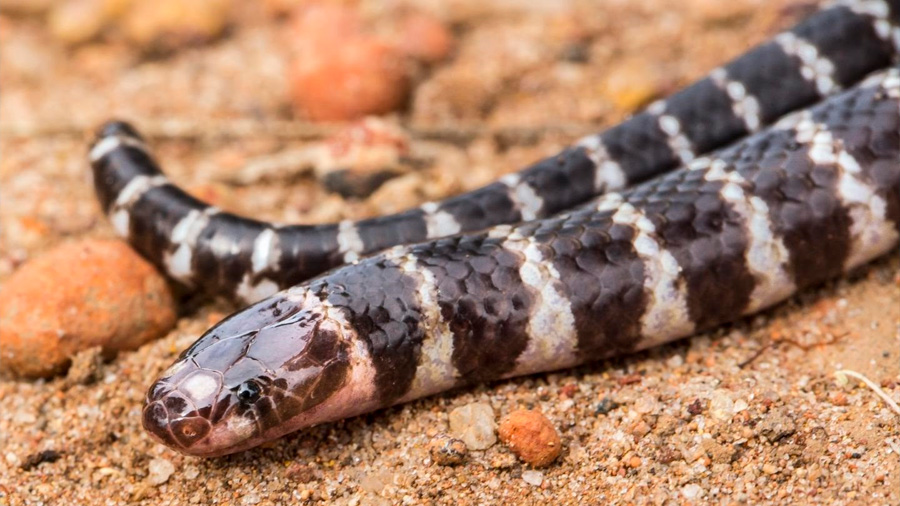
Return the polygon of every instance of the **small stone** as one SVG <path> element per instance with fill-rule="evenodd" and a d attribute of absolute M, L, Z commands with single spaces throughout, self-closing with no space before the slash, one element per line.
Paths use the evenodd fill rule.
<path fill-rule="evenodd" d="M 60 246 L 26 263 L 7 280 L 0 291 L 0 369 L 21 377 L 46 377 L 65 371 L 74 355 L 83 350 L 99 346 L 108 357 L 122 350 L 131 350 L 166 333 L 176 322 L 175 302 L 166 281 L 150 264 L 123 242 L 115 240 L 95 240 L 89 239 Z"/>
<path fill-rule="evenodd" d="M 666 414 L 661 414 L 657 419 L 655 426 L 660 435 L 666 436 L 674 433 L 679 424 L 679 420 L 673 416 Z"/>
<path fill-rule="evenodd" d="M 656 458 L 660 463 L 664 464 L 668 464 L 682 458 L 682 454 L 678 449 L 671 447 L 664 447 L 658 451 Z"/>
<path fill-rule="evenodd" d="M 398 31 L 399 35 L 398 45 L 405 53 L 414 58 L 429 64 L 437 63 L 447 58 L 454 47 L 454 40 L 452 34 L 437 18 L 425 13 L 414 13 L 407 16 L 402 20 Z"/>
<path fill-rule="evenodd" d="M 321 472 L 316 468 L 308 464 L 296 462 L 290 465 L 286 471 L 286 477 L 300 483 L 309 483 L 315 481 L 321 476 Z"/>
<path fill-rule="evenodd" d="M 731 445 L 723 445 L 712 439 L 705 439 L 701 442 L 700 446 L 710 458 L 713 462 L 720 463 L 730 463 L 734 458 L 736 454 L 736 449 Z"/>
<path fill-rule="evenodd" d="M 738 399 L 734 404 L 734 413 L 739 413 L 745 411 L 749 406 L 747 402 L 743 399 Z"/>
<path fill-rule="evenodd" d="M 703 412 L 703 405 L 699 399 L 696 399 L 688 405 L 687 410 L 690 415 L 694 416 L 698 415 Z"/>
<path fill-rule="evenodd" d="M 543 414 L 537 411 L 523 410 L 518 410 L 511 413 L 501 422 L 499 430 L 500 439 L 523 461 L 535 467 L 542 467 L 550 464 L 557 458 L 561 451 L 561 440 L 554 426 Z"/>
<path fill-rule="evenodd" d="M 170 52 L 186 45 L 194 45 L 211 41 L 223 34 L 229 23 L 231 14 L 229 2 L 225 0 L 194 0 L 187 2 L 180 0 L 155 0 L 157 1 L 134 2 L 125 15 L 122 25 L 125 36 L 146 51 L 155 52 Z"/>
<path fill-rule="evenodd" d="M 567 384 L 559 389 L 559 395 L 564 399 L 569 399 L 573 398 L 578 389 L 575 384 Z"/>
<path fill-rule="evenodd" d="M 642 420 L 640 420 L 631 427 L 630 430 L 631 434 L 640 439 L 650 433 L 652 429 L 648 423 Z"/>
<path fill-rule="evenodd" d="M 790 417 L 775 413 L 764 418 L 756 427 L 758 432 L 770 442 L 776 442 L 795 433 L 797 431 L 795 422 Z"/>
<path fill-rule="evenodd" d="M 405 55 L 396 46 L 363 31 L 361 20 L 353 9 L 336 5 L 320 5 L 304 10 L 293 25 L 296 54 L 289 76 L 292 103 L 296 114 L 318 121 L 338 121 L 356 119 L 367 115 L 387 113 L 394 110 L 406 101 L 411 87 L 411 80 Z"/>
<path fill-rule="evenodd" d="M 184 469 L 183 474 L 184 478 L 190 481 L 195 479 L 199 476 L 200 472 L 197 466 L 189 465 Z"/>
<path fill-rule="evenodd" d="M 766 463 L 762 465 L 762 470 L 765 474 L 770 475 L 774 474 L 778 472 L 778 468 L 774 465 L 770 463 Z"/>
<path fill-rule="evenodd" d="M 467 453 L 467 448 L 464 442 L 444 434 L 439 434 L 432 439 L 428 445 L 429 454 L 434 462 L 440 465 L 451 466 L 460 464 L 465 460 Z"/>
<path fill-rule="evenodd" d="M 154 458 L 149 462 L 147 480 L 149 484 L 156 486 L 160 485 L 166 482 L 175 471 L 175 467 L 169 460 L 162 458 Z"/>
<path fill-rule="evenodd" d="M 595 414 L 600 415 L 606 415 L 611 411 L 619 407 L 619 404 L 608 397 L 605 397 L 598 403 L 595 409 Z"/>
<path fill-rule="evenodd" d="M 666 363 L 669 368 L 678 368 L 684 364 L 684 359 L 681 354 L 676 354 L 666 360 Z"/>
<path fill-rule="evenodd" d="M 405 132 L 397 126 L 373 116 L 343 129 L 325 141 L 317 152 L 314 162 L 315 172 L 328 190 L 337 193 L 346 198 L 366 198 L 387 181 L 407 171 L 407 167 L 403 166 L 402 161 L 409 153 L 409 140 Z"/>
<path fill-rule="evenodd" d="M 640 383 L 643 379 L 642 375 L 638 373 L 632 373 L 634 374 L 629 374 L 622 376 L 617 379 L 617 383 L 620 385 L 628 385 Z"/>
<path fill-rule="evenodd" d="M 632 456 L 627 462 L 628 467 L 635 468 L 641 467 L 642 461 L 640 458 L 636 456 Z"/>
<path fill-rule="evenodd" d="M 109 13 L 105 7 L 106 0 L 70 0 L 56 3 L 50 12 L 47 21 L 50 32 L 58 39 L 67 44 L 77 44 L 89 41 L 97 37 L 110 19 Z"/>
<path fill-rule="evenodd" d="M 844 392 L 839 391 L 831 394 L 830 399 L 831 403 L 836 406 L 845 406 L 849 404 L 848 398 Z"/>
<path fill-rule="evenodd" d="M 495 444 L 497 440 L 495 432 L 496 426 L 493 408 L 487 403 L 473 403 L 452 410 L 449 416 L 449 428 L 452 436 L 463 441 L 469 450 L 484 450 Z"/>
<path fill-rule="evenodd" d="M 734 414 L 734 403 L 727 391 L 718 388 L 717 390 L 713 391 L 710 399 L 709 408 L 710 415 L 714 418 L 720 421 L 730 421 Z"/>
<path fill-rule="evenodd" d="M 38 466 L 43 463 L 52 463 L 60 459 L 62 455 L 60 452 L 52 449 L 48 449 L 29 455 L 21 465 L 21 469 L 28 471 Z"/>
<path fill-rule="evenodd" d="M 643 414 L 653 413 L 660 409 L 660 403 L 656 400 L 655 396 L 643 395 L 637 399 L 632 408 L 638 413 Z"/>
<path fill-rule="evenodd" d="M 691 463 L 705 456 L 706 452 L 702 445 L 698 444 L 684 449 L 682 453 L 682 457 L 686 462 Z"/>
<path fill-rule="evenodd" d="M 527 483 L 534 486 L 540 486 L 543 482 L 543 473 L 539 471 L 533 470 L 527 470 L 522 472 L 522 479 Z"/>
<path fill-rule="evenodd" d="M 72 364 L 69 369 L 66 378 L 66 385 L 86 385 L 94 382 L 100 379 L 103 362 L 102 351 L 102 347 L 96 346 L 86 350 L 76 353 L 72 360 Z"/>
<path fill-rule="evenodd" d="M 699 485 L 695 484 L 688 484 L 681 488 L 681 493 L 686 499 L 691 500 L 697 499 L 703 496 L 703 489 Z"/>

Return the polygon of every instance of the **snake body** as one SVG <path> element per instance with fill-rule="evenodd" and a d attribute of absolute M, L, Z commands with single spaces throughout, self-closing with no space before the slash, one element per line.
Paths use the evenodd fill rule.
<path fill-rule="evenodd" d="M 329 260 L 316 267 L 326 268 L 343 260 L 357 260 L 270 296 L 223 320 L 199 339 L 150 387 L 143 413 L 144 427 L 158 440 L 188 455 L 213 456 L 236 452 L 311 425 L 355 415 L 473 383 L 563 368 L 657 345 L 763 310 L 804 288 L 835 277 L 892 249 L 900 236 L 900 71 L 890 65 L 896 54 L 898 2 L 864 1 L 834 5 L 647 111 L 519 174 L 497 202 L 508 214 L 464 222 L 453 215 L 459 231 L 494 223 L 485 230 L 396 246 L 372 256 L 347 258 L 347 253 L 365 254 L 369 245 L 343 251 L 340 226 L 312 228 L 275 227 L 214 211 L 187 196 L 163 178 L 134 129 L 116 122 L 103 129 L 91 152 L 99 194 L 114 223 L 146 255 L 165 269 L 183 246 L 192 255 L 179 279 L 249 299 L 256 292 L 240 290 L 247 276 L 285 272 L 284 257 L 300 262 L 306 253 L 286 254 L 287 239 L 317 230 L 321 240 L 303 247 Z M 432 237 L 411 232 L 415 221 L 428 223 L 427 209 L 352 225 L 358 238 L 367 227 L 402 227 L 377 247 Z M 500 195 L 497 185 L 432 206 L 433 213 L 478 208 L 476 195 Z M 777 74 L 757 60 L 740 82 L 734 65 L 764 51 L 783 54 Z M 588 193 L 607 193 L 556 216 L 542 217 L 564 202 L 574 205 L 591 197 L 574 193 L 576 173 L 594 183 Z M 562 183 L 545 187 L 528 182 L 534 173 Z M 682 105 L 706 103 L 689 117 L 675 116 Z M 554 188 L 563 194 L 519 191 L 523 180 L 532 188 Z M 700 154 L 755 130 L 732 145 L 706 155 Z M 774 122 L 777 113 L 803 106 L 819 102 Z M 860 47 L 868 48 L 845 61 L 833 59 Z M 514 225 L 499 224 L 533 216 L 537 218 Z M 852 22 L 859 23 L 851 33 L 838 28 Z M 856 85 L 866 72 L 887 67 Z M 811 33 L 827 33 L 813 45 Z M 311 272 L 308 263 L 291 274 Z M 646 181 L 613 193 L 634 180 Z M 205 271 L 187 268 L 203 262 Z"/>
<path fill-rule="evenodd" d="M 279 225 L 236 216 L 194 199 L 164 176 L 132 126 L 113 122 L 101 129 L 90 153 L 98 196 L 116 231 L 172 278 L 212 294 L 253 302 L 339 265 L 394 245 L 413 243 L 502 224 L 544 218 L 584 202 L 600 194 L 643 181 L 762 128 L 788 112 L 802 108 L 855 83 L 870 72 L 887 66 L 897 55 L 900 0 L 855 0 L 833 5 L 720 68 L 666 100 L 659 101 L 615 127 L 583 139 L 575 145 L 486 187 L 437 203 L 431 202 L 398 214 L 360 221 L 320 225 Z"/>

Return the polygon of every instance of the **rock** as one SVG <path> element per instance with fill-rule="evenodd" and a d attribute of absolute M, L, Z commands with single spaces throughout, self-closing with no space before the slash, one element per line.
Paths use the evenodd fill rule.
<path fill-rule="evenodd" d="M 563 386 L 559 390 L 559 394 L 562 399 L 570 399 L 574 397 L 578 390 L 578 387 L 574 384 L 568 384 Z"/>
<path fill-rule="evenodd" d="M 453 438 L 445 434 L 439 434 L 432 439 L 428 445 L 429 454 L 434 462 L 440 465 L 451 466 L 461 464 L 465 459 L 467 455 L 467 449 L 465 443 L 458 439 Z"/>
<path fill-rule="evenodd" d="M 700 445 L 713 462 L 726 464 L 731 463 L 737 453 L 737 451 L 733 445 L 723 445 L 712 439 L 704 439 Z"/>
<path fill-rule="evenodd" d="M 154 458 L 149 462 L 147 481 L 152 485 L 157 486 L 165 483 L 175 471 L 175 467 L 169 460 L 162 458 Z"/>
<path fill-rule="evenodd" d="M 656 396 L 646 394 L 641 396 L 633 403 L 632 409 L 639 414 L 648 414 L 657 412 L 661 409 L 661 405 L 656 398 Z"/>
<path fill-rule="evenodd" d="M 292 105 L 297 114 L 318 121 L 338 121 L 356 119 L 371 114 L 381 114 L 395 110 L 406 101 L 411 87 L 410 71 L 404 54 L 396 46 L 363 31 L 357 14 L 350 8 L 331 5 L 313 7 L 303 11 L 294 24 L 292 43 L 296 48 L 296 55 L 289 74 Z"/>
<path fill-rule="evenodd" d="M 70 0 L 55 4 L 49 14 L 47 21 L 48 27 L 52 35 L 66 44 L 77 44 L 89 41 L 97 37 L 110 20 L 110 14 L 105 7 L 105 0 Z"/>
<path fill-rule="evenodd" d="M 47 449 L 32 454 L 27 457 L 20 467 L 22 470 L 29 471 L 43 463 L 53 463 L 60 459 L 62 456 L 61 452 L 51 449 Z"/>
<path fill-rule="evenodd" d="M 687 407 L 687 411 L 691 416 L 695 416 L 701 414 L 704 409 L 703 405 L 700 399 L 694 399 Z"/>
<path fill-rule="evenodd" d="M 695 484 L 688 484 L 681 488 L 682 496 L 691 501 L 698 499 L 703 497 L 704 491 L 699 485 Z"/>
<path fill-rule="evenodd" d="M 100 379 L 103 360 L 102 355 L 102 348 L 99 346 L 95 346 L 79 352 L 74 355 L 66 377 L 66 384 L 70 386 L 79 385 L 86 385 L 94 382 Z"/>
<path fill-rule="evenodd" d="M 772 444 L 795 433 L 797 429 L 795 422 L 791 417 L 781 413 L 776 412 L 766 416 L 756 427 L 758 432 Z"/>
<path fill-rule="evenodd" d="M 125 15 L 122 25 L 125 36 L 132 42 L 148 52 L 169 52 L 184 46 L 208 42 L 222 35 L 229 23 L 231 15 L 231 7 L 228 0 L 194 0 L 187 2 L 180 0 L 157 0 L 135 2 Z"/>
<path fill-rule="evenodd" d="M 409 154 L 409 141 L 404 131 L 398 127 L 374 117 L 369 117 L 342 130 L 325 141 L 314 164 L 316 174 L 328 190 L 339 194 L 346 198 L 363 198 L 368 196 L 385 182 L 405 172 L 407 168 L 402 165 L 401 160 Z"/>
<path fill-rule="evenodd" d="M 499 433 L 500 438 L 523 461 L 535 467 L 542 467 L 550 464 L 559 456 L 561 449 L 560 437 L 551 422 L 541 412 L 526 410 L 518 410 L 509 414 L 500 424 Z"/>
<path fill-rule="evenodd" d="M 600 415 L 607 415 L 611 411 L 618 408 L 621 405 L 608 397 L 604 397 L 597 405 L 595 410 L 595 414 Z"/>
<path fill-rule="evenodd" d="M 294 463 L 286 470 L 286 477 L 300 483 L 311 483 L 321 478 L 322 474 L 320 470 L 312 465 L 304 463 Z"/>
<path fill-rule="evenodd" d="M 527 470 L 522 472 L 522 479 L 527 483 L 534 486 L 540 486 L 543 482 L 543 474 L 539 471 L 531 470 Z"/>
<path fill-rule="evenodd" d="M 348 40 L 340 46 L 333 46 L 315 58 L 300 58 L 295 61 L 290 79 L 294 109 L 299 114 L 317 121 L 337 121 L 355 119 L 366 115 L 387 113 L 396 109 L 406 100 L 410 87 L 410 81 L 401 56 L 391 47 L 375 39 L 367 38 L 357 38 Z"/>
<path fill-rule="evenodd" d="M 64 371 L 76 353 L 99 345 L 109 357 L 121 350 L 133 349 L 166 333 L 174 325 L 176 317 L 175 303 L 168 285 L 153 267 L 124 243 L 116 240 L 87 240 L 60 246 L 27 263 L 10 276 L 0 291 L 0 370 L 21 377 L 46 377 Z"/>
<path fill-rule="evenodd" d="M 447 58 L 454 48 L 454 37 L 439 19 L 424 13 L 414 13 L 404 17 L 400 24 L 398 44 L 401 50 L 411 57 L 428 64 L 437 63 Z"/>
<path fill-rule="evenodd" d="M 400 174 L 390 170 L 379 170 L 370 172 L 358 171 L 351 169 L 341 169 L 326 173 L 320 178 L 326 190 L 340 195 L 345 198 L 355 198 L 359 199 L 366 198 L 386 182 Z"/>
<path fill-rule="evenodd" d="M 710 398 L 708 410 L 711 416 L 716 420 L 725 422 L 730 421 L 734 414 L 734 401 L 732 400 L 728 391 L 722 389 L 718 389 L 713 391 Z"/>
<path fill-rule="evenodd" d="M 473 403 L 455 409 L 449 414 L 450 435 L 463 441 L 469 450 L 484 450 L 495 444 L 497 439 L 495 434 L 496 426 L 494 413 L 492 407 L 485 403 Z"/>

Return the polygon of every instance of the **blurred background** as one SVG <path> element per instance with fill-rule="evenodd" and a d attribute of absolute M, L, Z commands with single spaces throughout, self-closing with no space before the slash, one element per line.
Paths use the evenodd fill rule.
<path fill-rule="evenodd" d="M 4 204 L 0 217 L 0 279 L 30 253 L 66 236 L 108 231 L 96 211 L 84 155 L 94 127 L 112 117 L 129 120 L 148 138 L 168 175 L 199 197 L 225 209 L 283 222 L 324 222 L 393 212 L 484 185 L 506 172 L 516 170 L 674 90 L 812 10 L 815 5 L 799 1 L 691 0 L 674 8 L 663 0 L 624 1 L 426 0 L 294 2 L 286 0 L 247 2 L 223 0 L 6 0 L 0 4 L 0 182 Z"/>

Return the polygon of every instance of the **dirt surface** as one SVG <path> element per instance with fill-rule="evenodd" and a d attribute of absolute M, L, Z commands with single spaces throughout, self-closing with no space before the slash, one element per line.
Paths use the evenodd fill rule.
<path fill-rule="evenodd" d="M 900 496 L 900 418 L 865 385 L 833 374 L 841 368 L 862 372 L 896 401 L 900 398 L 900 262 L 896 255 L 749 320 L 658 349 L 573 370 L 516 379 L 454 392 L 298 433 L 246 453 L 210 460 L 185 457 L 151 441 L 140 427 L 140 405 L 149 382 L 201 333 L 235 307 L 219 302 L 187 304 L 174 332 L 106 364 L 88 357 L 71 374 L 83 380 L 2 381 L 0 390 L 0 504 L 392 504 L 785 504 L 898 504 Z M 450 26 L 458 44 L 453 58 L 428 68 L 416 68 L 414 96 L 394 118 L 410 135 L 413 150 L 425 161 L 417 170 L 390 181 L 365 200 L 346 200 L 327 192 L 308 174 L 278 175 L 239 185 L 233 182 L 250 160 L 313 143 L 329 129 L 290 118 L 286 77 L 289 25 L 254 2 L 241 2 L 230 29 L 216 42 L 147 58 L 116 37 L 68 48 L 54 38 L 40 18 L 0 12 L 0 191 L 0 286 L 22 262 L 73 238 L 113 236 L 93 197 L 86 157 L 90 129 L 111 116 L 130 119 L 146 132 L 168 174 L 196 195 L 232 211 L 285 222 L 319 222 L 379 215 L 474 188 L 557 150 L 583 134 L 618 121 L 636 107 L 676 89 L 805 15 L 814 6 L 799 2 L 738 0 L 551 2 L 457 0 L 446 2 L 364 2 L 357 7 L 376 22 L 412 6 L 433 14 Z M 564 452 L 551 466 L 533 471 L 501 443 L 469 453 L 461 465 L 443 466 L 430 461 L 428 443 L 447 429 L 450 410 L 476 402 L 489 403 L 498 419 L 519 408 L 539 408 L 559 430 Z"/>

